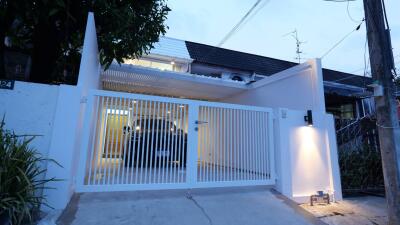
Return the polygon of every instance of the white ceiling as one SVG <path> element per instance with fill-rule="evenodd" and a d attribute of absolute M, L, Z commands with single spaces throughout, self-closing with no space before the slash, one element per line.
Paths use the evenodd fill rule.
<path fill-rule="evenodd" d="M 249 89 L 249 86 L 242 82 L 232 81 L 192 74 L 167 71 L 130 65 L 122 65 L 112 64 L 108 70 L 102 73 L 103 88 L 109 90 L 139 93 L 155 95 L 183 98 L 203 100 L 218 101 L 223 99 L 240 93 Z"/>

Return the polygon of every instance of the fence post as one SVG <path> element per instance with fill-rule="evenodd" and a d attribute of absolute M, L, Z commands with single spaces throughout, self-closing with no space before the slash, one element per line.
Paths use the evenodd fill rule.
<path fill-rule="evenodd" d="M 189 104 L 188 123 L 188 142 L 187 147 L 188 151 L 187 160 L 187 184 L 191 187 L 193 187 L 197 181 L 197 161 L 198 155 L 197 157 L 198 143 L 198 124 L 197 126 L 196 122 L 198 120 L 199 108 L 199 104 L 195 104 L 191 103 L 193 104 Z"/>
<path fill-rule="evenodd" d="M 94 95 L 90 91 L 88 95 L 89 96 L 85 97 L 84 96 L 86 102 L 82 102 L 81 105 L 81 110 L 83 110 L 84 114 L 83 119 L 82 134 L 82 138 L 81 142 L 79 146 L 79 161 L 77 174 L 76 185 L 76 190 L 79 191 L 83 188 L 85 176 L 85 174 L 87 170 L 87 159 L 88 153 L 89 143 L 91 136 L 92 119 L 94 99 Z"/>
<path fill-rule="evenodd" d="M 270 169 L 269 173 L 271 174 L 271 178 L 270 178 L 274 183 L 274 185 L 276 181 L 275 166 L 275 153 L 274 134 L 274 114 L 272 110 L 268 112 L 268 119 L 267 123 L 268 133 L 267 132 L 268 138 L 268 152 L 270 155 L 269 159 Z"/>

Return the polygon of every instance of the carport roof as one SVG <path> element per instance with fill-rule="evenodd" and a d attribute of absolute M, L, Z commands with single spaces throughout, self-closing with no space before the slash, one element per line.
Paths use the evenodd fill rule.
<path fill-rule="evenodd" d="M 102 73 L 102 80 L 104 89 L 128 92 L 142 93 L 163 96 L 179 97 L 186 98 L 217 101 L 229 97 L 247 90 L 250 86 L 243 82 L 210 77 L 186 73 L 168 71 L 125 64 L 120 65 L 116 64 L 112 64 L 109 69 Z"/>

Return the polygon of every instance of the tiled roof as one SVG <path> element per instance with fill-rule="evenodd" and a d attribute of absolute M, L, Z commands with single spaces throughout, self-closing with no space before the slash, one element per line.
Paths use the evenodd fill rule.
<path fill-rule="evenodd" d="M 186 45 L 190 56 L 195 62 L 205 63 L 213 65 L 221 66 L 254 72 L 260 75 L 264 75 L 269 76 L 294 66 L 298 64 L 296 63 L 252 54 L 226 49 L 203 44 L 186 41 Z M 361 87 L 365 87 L 366 84 L 372 83 L 372 79 L 370 78 L 337 71 L 327 69 L 323 69 L 323 75 L 324 81 L 333 81 L 339 83 Z"/>
<path fill-rule="evenodd" d="M 370 84 L 373 82 L 372 78 L 341 72 L 328 69 L 323 69 L 323 77 L 324 81 L 329 81 L 343 84 L 356 86 L 359 87 L 366 87 L 366 85 Z"/>
<path fill-rule="evenodd" d="M 160 37 L 158 42 L 154 44 L 154 48 L 149 52 L 152 54 L 156 54 L 158 55 L 171 57 L 189 60 L 191 60 L 186 46 L 185 41 L 172 38 L 164 37 Z"/>

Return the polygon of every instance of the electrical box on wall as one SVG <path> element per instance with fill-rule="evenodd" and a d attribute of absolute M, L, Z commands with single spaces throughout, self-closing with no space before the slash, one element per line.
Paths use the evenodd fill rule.
<path fill-rule="evenodd" d="M 383 96 L 383 86 L 379 84 L 375 83 L 372 84 L 367 86 L 374 88 L 373 89 L 373 94 L 374 92 L 373 96 L 375 97 L 379 97 Z"/>

